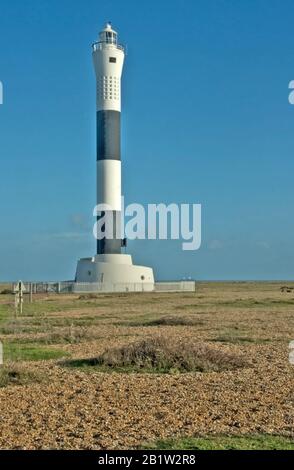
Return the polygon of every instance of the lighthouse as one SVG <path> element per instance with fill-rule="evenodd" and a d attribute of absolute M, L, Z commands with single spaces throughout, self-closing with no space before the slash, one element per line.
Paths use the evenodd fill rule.
<path fill-rule="evenodd" d="M 100 235 L 97 239 L 97 254 L 90 258 L 83 258 L 78 261 L 76 276 L 75 291 L 93 291 L 97 290 L 108 291 L 146 291 L 154 289 L 154 277 L 152 268 L 141 266 L 133 265 L 131 255 L 122 253 L 122 248 L 126 246 L 121 225 L 121 209 L 122 185 L 121 168 L 122 164 L 121 153 L 121 116 L 122 106 L 121 79 L 123 71 L 125 56 L 125 49 L 118 41 L 118 34 L 112 27 L 111 23 L 107 23 L 99 34 L 99 38 L 92 46 L 92 54 L 96 80 L 96 119 L 97 141 L 96 151 L 97 193 L 97 207 L 101 209 L 97 215 L 97 225 Z M 106 228 L 106 221 L 111 221 L 111 233 Z"/>
<path fill-rule="evenodd" d="M 119 230 L 117 230 L 121 219 L 121 151 L 120 147 L 121 123 L 121 79 L 125 55 L 123 46 L 118 43 L 117 33 L 112 28 L 110 23 L 107 23 L 105 27 L 99 34 L 99 41 L 93 44 L 93 60 L 96 77 L 97 137 L 97 205 L 104 204 L 112 208 L 112 214 L 103 213 L 101 217 L 105 220 L 111 219 L 113 228 L 112 232 L 107 238 L 97 239 L 97 254 L 120 254 L 123 242 L 118 235 Z"/>

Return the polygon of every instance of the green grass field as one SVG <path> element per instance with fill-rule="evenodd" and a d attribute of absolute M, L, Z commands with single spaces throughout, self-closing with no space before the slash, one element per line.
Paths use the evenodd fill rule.
<path fill-rule="evenodd" d="M 294 450 L 294 440 L 286 437 L 266 435 L 255 435 L 253 436 L 232 437 L 226 436 L 221 436 L 201 438 L 185 438 L 174 440 L 160 440 L 152 444 L 147 444 L 141 448 L 145 449 L 168 450 Z"/>

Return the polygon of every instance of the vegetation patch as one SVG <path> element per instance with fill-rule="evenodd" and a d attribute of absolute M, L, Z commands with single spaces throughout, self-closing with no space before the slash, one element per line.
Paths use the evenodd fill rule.
<path fill-rule="evenodd" d="M 219 371 L 236 369 L 246 365 L 243 359 L 237 355 L 204 343 L 195 343 L 188 340 L 181 342 L 174 341 L 161 336 L 157 337 L 151 337 L 119 347 L 106 349 L 104 353 L 95 358 L 67 361 L 65 365 L 76 367 L 95 367 L 105 371 L 137 372 L 174 373 Z"/>
<path fill-rule="evenodd" d="M 154 320 L 152 320 L 146 323 L 149 326 L 161 326 L 159 325 L 168 326 L 182 326 L 180 325 L 186 326 L 191 326 L 202 325 L 205 323 L 201 320 L 198 320 L 194 318 L 179 316 L 172 315 L 170 316 L 164 316 Z"/>
<path fill-rule="evenodd" d="M 255 338 L 247 336 L 240 336 L 232 334 L 224 334 L 212 339 L 212 341 L 217 342 L 235 344 L 247 343 L 260 344 L 267 343 L 271 341 L 271 339 L 265 338 Z"/>
<path fill-rule="evenodd" d="M 99 294 L 91 293 L 86 293 L 88 294 L 83 294 L 78 297 L 78 300 L 94 300 L 99 298 Z"/>
<path fill-rule="evenodd" d="M 0 387 L 5 387 L 9 385 L 25 385 L 33 383 L 38 383 L 43 382 L 44 378 L 41 374 L 34 371 L 29 370 L 16 364 L 11 363 L 0 367 Z"/>
<path fill-rule="evenodd" d="M 7 336 L 12 335 L 18 335 L 23 334 L 34 333 L 38 330 L 37 325 L 32 324 L 32 322 L 27 322 L 26 319 L 22 318 L 14 318 L 10 317 L 6 322 L 3 322 L 1 327 L 0 328 L 0 334 L 3 335 Z M 46 323 L 46 328 L 48 328 L 47 324 Z"/>
<path fill-rule="evenodd" d="M 201 438 L 184 438 L 178 439 L 160 440 L 152 444 L 147 444 L 140 447 L 142 449 L 174 450 L 294 450 L 294 441 L 293 439 L 281 436 L 269 435 L 247 435 L 245 436 L 217 436 Z"/>
<path fill-rule="evenodd" d="M 229 307 L 248 308 L 263 307 L 280 306 L 284 306 L 293 305 L 294 303 L 294 299 L 265 299 L 261 300 L 249 299 L 234 299 L 236 300 L 229 301 L 225 301 L 219 302 L 220 307 L 221 306 Z"/>
<path fill-rule="evenodd" d="M 196 304 L 182 304 L 184 305 L 179 305 L 175 306 L 176 309 L 183 310 L 187 309 L 196 308 L 200 305 Z"/>
<path fill-rule="evenodd" d="M 4 360 L 15 361 L 31 361 L 46 360 L 55 359 L 63 357 L 68 356 L 67 352 L 60 349 L 39 346 L 33 343 L 29 343 L 23 344 L 19 342 L 8 342 L 3 344 L 4 354 Z"/>
<path fill-rule="evenodd" d="M 150 320 L 144 319 L 138 321 L 118 322 L 117 324 L 124 326 L 134 327 L 161 326 L 196 326 L 203 325 L 204 321 L 198 319 L 187 317 L 172 315 L 168 316 L 165 316 L 158 318 Z"/>
<path fill-rule="evenodd" d="M 51 344 L 78 344 L 84 341 L 90 340 L 98 337 L 93 331 L 88 328 L 82 327 L 76 327 L 72 324 L 71 326 L 62 330 L 52 331 L 49 333 L 34 339 L 33 343 L 44 344 L 50 345 Z M 19 342 L 27 342 L 32 338 L 21 338 Z"/>
<path fill-rule="evenodd" d="M 50 313 L 54 314 L 59 313 L 63 314 L 68 310 L 77 310 L 81 308 L 85 307 L 85 303 L 79 302 L 75 299 L 71 302 L 62 302 L 58 299 L 36 300 L 32 303 L 24 303 L 23 312 L 23 317 L 43 317 Z M 91 305 L 93 306 L 93 302 Z"/>

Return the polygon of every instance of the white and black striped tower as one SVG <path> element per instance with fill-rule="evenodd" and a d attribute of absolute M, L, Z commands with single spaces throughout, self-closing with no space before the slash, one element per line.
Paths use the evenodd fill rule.
<path fill-rule="evenodd" d="M 112 214 L 102 213 L 100 217 L 106 218 L 110 215 L 113 221 L 113 234 L 97 241 L 97 254 L 121 254 L 121 247 L 124 243 L 118 235 L 119 231 L 116 227 L 120 224 L 121 216 L 121 170 L 120 131 L 121 127 L 120 123 L 121 117 L 121 79 L 124 61 L 124 48 L 118 44 L 117 32 L 113 30 L 111 24 L 107 23 L 104 29 L 100 32 L 98 42 L 93 43 L 93 60 L 96 74 L 97 110 L 97 205 L 105 204 L 111 208 Z"/>
<path fill-rule="evenodd" d="M 110 292 L 152 291 L 154 287 L 154 276 L 152 268 L 133 264 L 132 258 L 130 254 L 121 253 L 121 247 L 126 245 L 120 232 L 121 214 L 121 163 L 120 140 L 121 96 L 121 79 L 125 56 L 124 49 L 118 42 L 117 34 L 112 28 L 111 24 L 107 23 L 104 29 L 100 32 L 98 41 L 93 44 L 93 59 L 96 76 L 97 102 L 97 206 L 104 206 L 97 221 L 98 229 L 97 254 L 92 257 L 79 259 L 76 272 L 74 292 L 92 292 L 96 290 Z M 105 232 L 105 223 L 109 215 L 112 222 L 113 233 Z"/>

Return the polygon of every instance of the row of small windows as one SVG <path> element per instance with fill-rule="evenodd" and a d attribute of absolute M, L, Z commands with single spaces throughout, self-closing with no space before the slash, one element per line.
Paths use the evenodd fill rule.
<path fill-rule="evenodd" d="M 110 82 L 114 81 L 117 82 L 120 80 L 116 77 L 108 76 L 103 76 L 103 79 L 101 76 L 100 81 L 104 80 L 102 81 L 106 82 Z"/>
<path fill-rule="evenodd" d="M 101 97 L 103 96 L 105 98 L 109 96 L 112 98 L 113 96 L 116 99 L 118 99 L 120 95 L 118 93 L 106 92 L 100 92 L 99 95 Z"/>
<path fill-rule="evenodd" d="M 100 95 L 105 94 L 113 94 L 119 96 L 119 91 L 117 90 L 100 90 L 98 91 Z"/>
<path fill-rule="evenodd" d="M 109 87 L 111 88 L 107 87 L 109 88 L 100 88 L 98 89 L 99 93 L 110 93 L 114 92 L 112 93 L 118 93 L 119 95 L 120 90 L 117 88 L 113 88 Z"/>
<path fill-rule="evenodd" d="M 119 86 L 119 84 L 120 84 L 118 80 L 100 80 L 99 83 L 99 85 L 110 86 L 114 85 L 115 86 Z"/>
<path fill-rule="evenodd" d="M 105 95 L 109 95 L 113 96 L 112 95 L 116 97 L 116 96 L 119 97 L 119 92 L 117 92 L 109 90 L 108 91 L 106 90 L 100 90 L 99 93 L 100 96 Z"/>
<path fill-rule="evenodd" d="M 111 90 L 109 89 L 119 90 L 120 87 L 115 85 L 98 85 L 98 89 L 103 90 L 101 89 L 106 90 Z"/>
<path fill-rule="evenodd" d="M 98 94 L 100 99 L 113 99 L 118 100 L 120 98 L 120 94 L 117 92 L 105 91 L 99 90 L 99 94 Z"/>
<path fill-rule="evenodd" d="M 98 86 L 100 88 L 119 88 L 119 84 L 115 83 L 99 83 Z"/>
<path fill-rule="evenodd" d="M 115 84 L 98 84 L 98 88 L 101 89 L 119 89 L 120 87 L 119 85 Z"/>
<path fill-rule="evenodd" d="M 111 99 L 119 100 L 120 96 L 120 82 L 118 78 L 116 77 L 108 76 L 105 76 L 101 77 L 98 83 L 98 94 L 100 99 Z"/>
<path fill-rule="evenodd" d="M 100 82 L 99 85 L 102 86 L 119 86 L 119 83 L 114 81 L 115 82 L 109 81 L 111 82 L 103 81 L 105 82 Z"/>
<path fill-rule="evenodd" d="M 100 93 L 104 92 L 102 93 L 113 93 L 111 92 L 119 94 L 119 91 L 120 93 L 119 87 L 98 87 L 98 92 Z"/>

